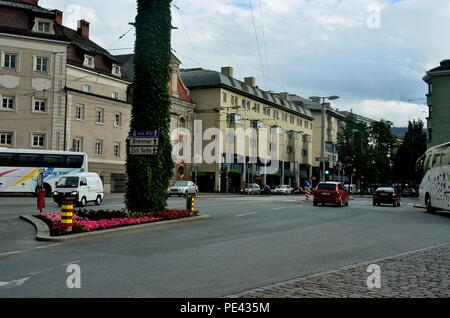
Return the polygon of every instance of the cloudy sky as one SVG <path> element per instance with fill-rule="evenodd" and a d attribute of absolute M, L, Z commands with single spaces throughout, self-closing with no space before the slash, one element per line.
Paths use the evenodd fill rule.
<path fill-rule="evenodd" d="M 408 119 L 427 117 L 424 97 L 428 89 L 422 79 L 427 70 L 439 65 L 441 60 L 450 58 L 450 42 L 447 37 L 450 29 L 450 2 L 446 0 L 198 0 L 173 0 L 173 23 L 178 29 L 173 32 L 172 45 L 184 68 L 199 67 L 220 71 L 221 66 L 234 66 L 235 77 L 242 80 L 245 76 L 255 76 L 260 88 L 277 92 L 286 91 L 307 97 L 314 95 L 326 96 L 336 94 L 342 98 L 333 105 L 340 109 L 352 109 L 357 113 L 377 119 L 384 118 L 392 121 L 399 126 L 406 126 Z M 76 29 L 76 20 L 83 18 L 91 23 L 91 38 L 115 54 L 130 53 L 134 43 L 134 29 L 120 39 L 131 27 L 128 23 L 134 21 L 136 10 L 135 0 L 40 0 L 40 6 L 64 10 L 64 24 Z"/>

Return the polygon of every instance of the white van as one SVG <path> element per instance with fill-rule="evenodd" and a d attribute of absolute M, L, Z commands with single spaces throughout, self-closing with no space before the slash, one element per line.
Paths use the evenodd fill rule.
<path fill-rule="evenodd" d="M 101 205 L 104 198 L 104 189 L 102 181 L 98 174 L 94 173 L 77 173 L 75 174 L 71 174 L 61 177 L 56 184 L 53 194 L 54 201 L 61 207 L 63 200 L 73 200 L 76 205 L 81 206 L 86 206 L 88 202 L 94 202 L 97 206 Z"/>

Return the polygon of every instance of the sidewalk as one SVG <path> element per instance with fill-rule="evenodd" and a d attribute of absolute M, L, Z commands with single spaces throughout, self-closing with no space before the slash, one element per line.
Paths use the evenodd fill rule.
<path fill-rule="evenodd" d="M 337 270 L 300 278 L 247 291 L 237 294 L 226 297 L 228 298 L 351 298 L 445 298 L 450 297 L 450 244 L 440 245 L 440 246 L 361 264 L 351 266 Z M 367 280 L 371 274 L 366 271 L 370 264 L 380 265 L 381 271 L 381 289 L 374 289 L 370 290 L 367 286 Z"/>

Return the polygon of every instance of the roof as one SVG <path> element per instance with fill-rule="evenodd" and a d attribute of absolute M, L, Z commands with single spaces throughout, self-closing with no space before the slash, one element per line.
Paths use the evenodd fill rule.
<path fill-rule="evenodd" d="M 17 8 L 22 9 L 30 10 L 36 13 L 49 14 L 54 14 L 52 10 L 47 9 L 27 3 L 22 2 L 24 1 L 18 0 L 7 0 L 9 1 L 0 0 L 0 6 L 5 6 Z"/>
<path fill-rule="evenodd" d="M 291 94 L 289 98 L 294 103 L 302 106 L 309 110 L 311 112 L 322 112 L 322 105 L 320 104 L 304 98 L 300 96 Z M 328 109 L 328 113 L 334 117 L 338 118 L 339 119 L 345 119 L 345 116 L 338 112 L 333 109 L 329 108 L 331 109 Z"/>
<path fill-rule="evenodd" d="M 135 76 L 134 69 L 134 54 L 128 54 L 124 55 L 118 55 L 114 57 L 121 63 L 123 68 L 127 74 L 129 78 L 133 81 Z"/>
<path fill-rule="evenodd" d="M 440 64 L 440 66 L 429 71 L 430 72 L 448 71 L 450 71 L 450 59 L 445 59 L 447 60 L 443 60 Z"/>
<path fill-rule="evenodd" d="M 189 89 L 195 89 L 215 87 L 225 87 L 232 90 L 237 91 L 246 95 L 251 95 L 253 98 L 261 100 L 269 104 L 275 105 L 288 111 L 312 118 L 312 115 L 310 111 L 301 106 L 282 98 L 277 94 L 265 91 L 228 76 L 216 71 L 208 70 L 201 68 L 197 68 L 195 69 L 191 69 L 181 70 L 181 74 L 183 81 Z"/>
<path fill-rule="evenodd" d="M 356 120 L 362 122 L 371 123 L 376 122 L 376 120 L 360 115 L 353 113 L 355 112 L 349 111 L 338 111 L 338 112 L 347 117 L 348 116 L 351 114 L 355 117 Z"/>

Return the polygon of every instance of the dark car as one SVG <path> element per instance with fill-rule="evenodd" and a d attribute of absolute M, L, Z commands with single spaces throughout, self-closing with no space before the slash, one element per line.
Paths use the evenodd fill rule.
<path fill-rule="evenodd" d="M 382 204 L 389 204 L 394 206 L 395 207 L 399 207 L 401 204 L 401 200 L 400 196 L 394 188 L 388 187 L 381 187 L 383 188 L 378 188 L 373 194 L 373 205 L 375 206 L 379 206 Z"/>
<path fill-rule="evenodd" d="M 314 193 L 313 205 L 316 206 L 319 204 L 333 204 L 341 206 L 349 206 L 349 196 L 342 183 L 336 182 L 326 182 L 322 183 L 319 183 Z"/>
<path fill-rule="evenodd" d="M 270 195 L 271 193 L 271 187 L 267 185 L 265 186 L 261 189 L 261 194 L 266 195 Z"/>
<path fill-rule="evenodd" d="M 418 197 L 418 193 L 415 189 L 411 188 L 406 188 L 402 190 L 402 197 L 414 197 L 412 198 Z"/>

